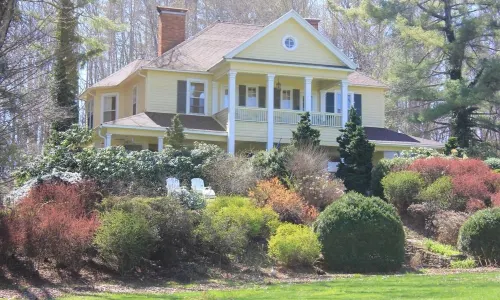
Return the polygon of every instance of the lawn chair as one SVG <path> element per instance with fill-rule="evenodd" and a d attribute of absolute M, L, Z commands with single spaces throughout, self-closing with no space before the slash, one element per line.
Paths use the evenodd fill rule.
<path fill-rule="evenodd" d="M 177 178 L 173 178 L 171 177 L 166 179 L 166 186 L 168 194 L 169 195 L 174 191 L 180 191 L 181 189 L 180 182 Z"/>
<path fill-rule="evenodd" d="M 191 187 L 192 191 L 202 194 L 205 199 L 210 199 L 215 198 L 215 193 L 211 187 L 205 187 L 204 182 L 201 178 L 194 178 L 192 179 L 191 180 Z"/>

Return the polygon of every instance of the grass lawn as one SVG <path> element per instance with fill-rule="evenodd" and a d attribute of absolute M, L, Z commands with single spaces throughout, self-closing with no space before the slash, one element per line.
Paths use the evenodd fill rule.
<path fill-rule="evenodd" d="M 295 284 L 277 284 L 232 290 L 215 290 L 204 292 L 181 292 L 173 294 L 115 294 L 77 295 L 67 296 L 61 299 L 191 299 L 500 299 L 500 272 L 490 273 L 466 273 L 450 275 L 422 275 L 410 274 L 406 275 L 372 276 L 357 276 L 350 278 L 342 278 L 319 282 Z"/>

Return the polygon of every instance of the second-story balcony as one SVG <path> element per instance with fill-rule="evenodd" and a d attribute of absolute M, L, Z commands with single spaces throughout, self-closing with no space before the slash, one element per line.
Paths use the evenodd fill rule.
<path fill-rule="evenodd" d="M 263 108 L 236 107 L 235 112 L 235 121 L 267 123 L 268 121 L 268 109 Z M 310 112 L 310 119 L 313 126 L 340 128 L 342 123 L 342 118 L 341 114 L 334 113 L 314 112 Z M 293 110 L 275 109 L 273 112 L 273 118 L 272 122 L 275 124 L 280 124 L 295 125 L 299 123 L 301 116 L 305 111 Z M 228 110 L 225 109 L 213 115 L 222 125 L 227 126 L 228 114 Z"/>

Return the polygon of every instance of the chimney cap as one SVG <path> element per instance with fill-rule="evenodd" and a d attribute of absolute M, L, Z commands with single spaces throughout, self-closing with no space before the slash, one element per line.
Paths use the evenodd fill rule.
<path fill-rule="evenodd" d="M 157 6 L 157 10 L 160 14 L 164 13 L 168 13 L 185 14 L 188 10 L 189 9 L 182 8 L 178 8 L 163 6 Z"/>

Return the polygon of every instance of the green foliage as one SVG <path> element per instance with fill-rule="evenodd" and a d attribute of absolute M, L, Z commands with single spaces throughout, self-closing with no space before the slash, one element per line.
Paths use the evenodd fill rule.
<path fill-rule="evenodd" d="M 148 256 L 152 251 L 152 247 L 156 238 L 156 234 L 152 229 L 145 216 L 138 212 L 126 212 L 122 210 L 115 210 L 105 213 L 101 217 L 101 225 L 96 234 L 94 242 L 102 258 L 110 265 L 122 273 L 126 273 L 140 264 L 141 259 Z"/>
<path fill-rule="evenodd" d="M 204 199 L 201 194 L 195 191 L 190 191 L 186 189 L 182 188 L 181 189 L 172 191 L 170 194 L 171 197 L 177 201 L 186 208 L 192 210 L 196 210 L 201 209 L 205 207 L 206 203 Z"/>
<path fill-rule="evenodd" d="M 319 138 L 320 136 L 320 131 L 316 129 L 312 128 L 311 123 L 310 116 L 310 112 L 306 112 L 301 115 L 300 120 L 297 126 L 297 130 L 292 132 L 292 137 L 291 144 L 296 147 L 301 147 L 310 145 L 311 146 L 319 146 L 320 142 Z"/>
<path fill-rule="evenodd" d="M 352 272 L 379 272 L 395 270 L 399 269 L 404 261 L 404 251 L 405 237 L 402 223 L 394 207 L 377 197 L 365 197 L 359 193 L 350 192 L 326 208 L 320 215 L 315 224 L 315 229 L 318 234 L 326 263 L 331 269 Z"/>
<path fill-rule="evenodd" d="M 396 157 L 392 159 L 382 159 L 373 167 L 371 177 L 371 189 L 373 196 L 384 198 L 384 190 L 381 182 L 384 177 L 390 172 L 401 171 L 406 169 L 412 162 L 413 158 L 400 157 Z"/>
<path fill-rule="evenodd" d="M 344 128 L 340 130 L 341 134 L 337 139 L 341 160 L 338 166 L 337 177 L 343 180 L 345 186 L 348 191 L 355 191 L 364 194 L 368 191 L 371 179 L 372 161 L 375 145 L 369 142 L 363 127 L 361 125 L 361 119 L 357 114 L 355 108 L 349 109 L 349 119 Z"/>
<path fill-rule="evenodd" d="M 451 206 L 455 196 L 453 190 L 452 176 L 442 176 L 435 181 L 423 190 L 421 192 L 418 196 L 419 200 L 430 204 L 438 208 L 447 210 Z"/>
<path fill-rule="evenodd" d="M 315 233 L 314 233 L 309 226 L 286 223 L 278 227 L 275 235 L 270 238 L 268 248 L 268 255 L 277 261 L 287 266 L 305 265 L 304 266 L 312 265 L 319 256 L 321 251 L 321 246 Z"/>
<path fill-rule="evenodd" d="M 484 262 L 493 263 L 500 261 L 500 239 L 498 238 L 500 235 L 500 208 L 489 209 L 481 210 L 475 213 L 465 222 L 460 230 L 458 244 L 459 250 L 476 257 Z"/>
<path fill-rule="evenodd" d="M 185 138 L 184 132 L 184 128 L 180 120 L 180 118 L 178 114 L 177 113 L 172 120 L 171 126 L 168 129 L 167 127 L 166 143 L 170 145 L 175 149 L 179 149 L 183 146 Z"/>
<path fill-rule="evenodd" d="M 405 212 L 408 206 L 416 202 L 419 194 L 424 186 L 424 181 L 419 173 L 411 171 L 402 171 L 398 172 L 392 172 L 382 179 L 382 185 L 384 189 L 385 198 L 396 206 L 401 212 Z"/>
<path fill-rule="evenodd" d="M 431 252 L 445 256 L 449 257 L 451 256 L 455 256 L 460 254 L 460 252 L 458 251 L 453 247 L 449 245 L 442 244 L 438 242 L 434 241 L 430 239 L 426 239 L 424 242 L 425 249 Z"/>
<path fill-rule="evenodd" d="M 455 269 L 468 269 L 475 268 L 476 266 L 476 262 L 475 260 L 471 258 L 468 258 L 464 260 L 455 260 L 450 262 L 450 268 Z"/>
<path fill-rule="evenodd" d="M 436 150 L 431 148 L 421 147 L 412 147 L 408 150 L 405 150 L 401 151 L 399 155 L 396 157 L 402 158 L 415 159 L 431 157 L 441 157 L 446 156 Z"/>
<path fill-rule="evenodd" d="M 290 174 L 289 173 L 286 168 L 286 164 L 292 152 L 292 149 L 286 147 L 279 150 L 274 148 L 269 151 L 260 151 L 253 156 L 252 162 L 255 167 L 261 174 L 264 179 L 279 178 L 281 182 L 285 184 L 288 180 Z"/>
<path fill-rule="evenodd" d="M 491 158 L 487 158 L 484 162 L 493 170 L 497 170 L 500 169 L 500 158 L 493 157 L 489 157 Z"/>
<path fill-rule="evenodd" d="M 446 143 L 445 145 L 444 154 L 449 156 L 454 155 L 452 156 L 463 157 L 463 152 L 460 148 L 458 144 L 458 141 L 456 137 L 450 137 Z"/>
<path fill-rule="evenodd" d="M 240 197 L 219 197 L 208 204 L 202 216 L 201 221 L 196 230 L 196 234 L 201 242 L 208 250 L 227 257 L 238 255 L 243 253 L 250 240 L 261 239 L 266 239 L 274 231 L 278 223 L 278 215 L 268 208 L 257 208 L 249 199 Z"/>

